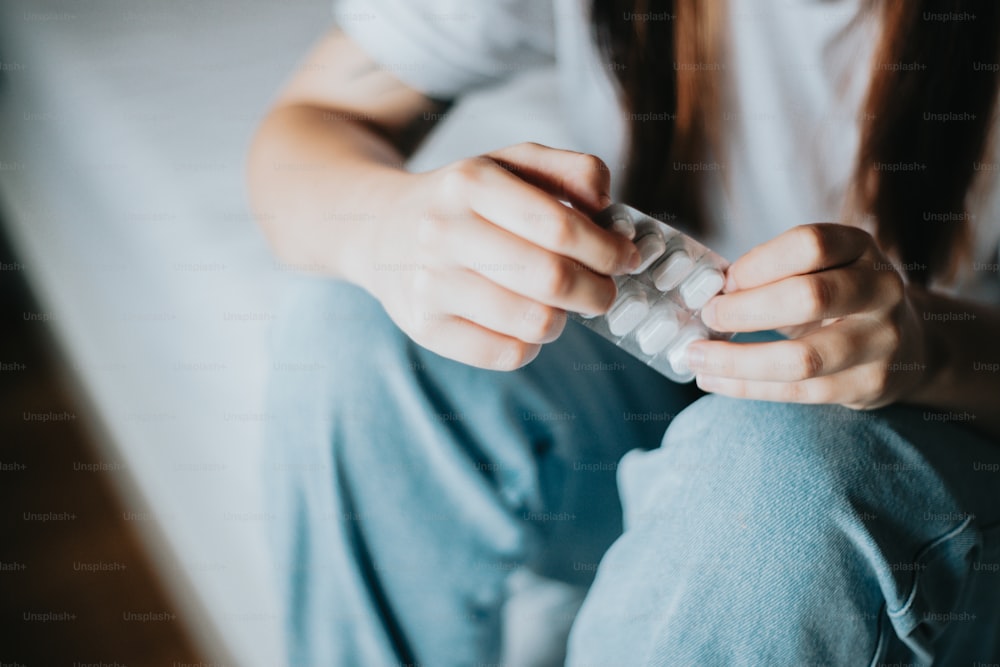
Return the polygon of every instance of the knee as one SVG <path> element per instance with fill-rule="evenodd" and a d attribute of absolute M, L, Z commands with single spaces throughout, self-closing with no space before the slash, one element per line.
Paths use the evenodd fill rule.
<path fill-rule="evenodd" d="M 860 412 L 837 406 L 819 406 L 756 402 L 711 395 L 700 399 L 683 411 L 671 424 L 659 449 L 646 453 L 633 452 L 621 464 L 620 483 L 628 521 L 641 520 L 644 515 L 661 517 L 667 505 L 707 526 L 726 518 L 720 525 L 745 528 L 752 523 L 762 530 L 773 532 L 813 530 L 820 525 L 838 521 L 843 514 L 857 515 L 872 498 L 885 466 L 899 466 L 900 461 L 909 461 L 906 467 L 915 467 L 920 453 L 884 423 L 877 413 Z"/>
<path fill-rule="evenodd" d="M 916 436 L 905 410 L 858 412 L 839 407 L 765 403 L 710 396 L 699 400 L 674 419 L 660 448 L 647 453 L 630 453 L 620 464 L 619 479 L 626 515 L 626 546 L 645 555 L 643 541 L 657 546 L 649 561 L 665 563 L 663 570 L 683 572 L 690 590 L 714 599 L 718 614 L 741 614 L 751 624 L 760 607 L 760 591 L 766 591 L 793 627 L 808 627 L 820 635 L 829 619 L 828 609 L 815 603 L 825 600 L 848 615 L 860 637 L 874 632 L 869 621 L 884 604 L 900 637 L 919 636 L 926 616 L 956 607 L 980 540 L 968 514 L 938 470 L 922 453 L 925 441 Z M 650 596 L 676 595 L 688 600 L 665 581 Z"/>
<path fill-rule="evenodd" d="M 905 550 L 930 542 L 962 525 L 964 508 L 936 467 L 924 455 L 919 440 L 901 435 L 899 410 L 860 412 L 837 406 L 815 406 L 747 401 L 712 395 L 695 402 L 673 421 L 657 451 L 629 453 L 620 466 L 619 479 L 627 523 L 651 522 L 689 536 L 695 533 L 723 548 L 739 539 L 748 550 L 765 552 L 779 542 L 788 542 L 823 555 L 839 539 L 840 545 L 879 542 L 879 548 L 901 561 L 913 556 Z"/>
<path fill-rule="evenodd" d="M 836 405 L 809 405 L 743 400 L 710 394 L 698 400 L 681 413 L 665 435 L 664 445 L 682 447 L 696 439 L 701 441 L 701 457 L 736 457 L 745 466 L 755 461 L 791 464 L 821 472 L 854 460 L 872 445 L 878 421 L 877 413 L 856 411 Z"/>

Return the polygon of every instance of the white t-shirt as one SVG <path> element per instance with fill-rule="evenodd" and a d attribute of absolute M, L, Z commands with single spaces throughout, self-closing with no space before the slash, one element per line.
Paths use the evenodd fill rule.
<path fill-rule="evenodd" d="M 725 65 L 733 85 L 724 109 L 725 161 L 708 162 L 707 197 L 712 235 L 704 240 L 722 255 L 733 258 L 798 224 L 840 220 L 859 140 L 858 116 L 868 79 L 869 59 L 878 31 L 873 18 L 857 21 L 861 0 L 729 0 L 730 59 Z M 338 24 L 380 64 L 410 86 L 435 98 L 452 99 L 479 87 L 495 84 L 526 69 L 553 66 L 557 69 L 566 122 L 577 144 L 573 148 L 601 156 L 616 172 L 621 170 L 626 135 L 624 113 L 615 94 L 613 63 L 604 63 L 593 38 L 588 16 L 589 0 L 336 0 L 333 11 Z M 1000 303 L 997 251 L 1000 240 L 1000 188 L 989 188 L 988 195 L 972 205 L 975 256 L 964 262 L 950 291 Z"/>

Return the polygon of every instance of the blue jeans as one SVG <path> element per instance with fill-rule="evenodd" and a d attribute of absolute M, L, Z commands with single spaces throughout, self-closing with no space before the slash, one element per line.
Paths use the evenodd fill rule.
<path fill-rule="evenodd" d="M 269 399 L 268 479 L 279 575 L 284 593 L 291 665 L 498 665 L 503 634 L 503 609 L 512 572 L 523 569 L 589 590 L 566 642 L 568 665 L 973 665 L 1000 661 L 1000 445 L 976 434 L 959 416 L 900 406 L 874 412 L 701 397 L 691 387 L 673 384 L 582 327 L 572 324 L 526 368 L 508 374 L 479 370 L 440 357 L 413 344 L 365 292 L 343 283 L 303 278 L 275 328 L 274 362 Z"/>

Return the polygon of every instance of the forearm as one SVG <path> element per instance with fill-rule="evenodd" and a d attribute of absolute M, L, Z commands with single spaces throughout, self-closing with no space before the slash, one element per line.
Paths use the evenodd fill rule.
<path fill-rule="evenodd" d="M 915 371 L 923 373 L 923 379 L 904 401 L 943 411 L 946 417 L 961 422 L 995 437 L 1000 437 L 1000 315 L 998 307 L 969 302 L 942 295 L 911 288 L 911 299 L 917 309 L 924 332 L 926 362 L 919 364 L 926 367 Z M 902 367 L 898 372 L 911 372 Z"/>
<path fill-rule="evenodd" d="M 374 234 L 388 192 L 396 191 L 401 180 L 407 177 L 403 169 L 404 155 L 394 144 L 363 124 L 327 109 L 302 104 L 275 108 L 262 124 L 253 143 L 248 163 L 248 182 L 252 206 L 278 257 L 296 268 L 361 282 L 366 254 L 363 249 L 374 247 Z"/>

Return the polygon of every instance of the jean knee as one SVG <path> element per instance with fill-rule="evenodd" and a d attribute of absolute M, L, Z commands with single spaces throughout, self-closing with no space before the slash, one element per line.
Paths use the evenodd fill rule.
<path fill-rule="evenodd" d="M 871 421 L 861 414 L 836 406 L 813 406 L 747 401 L 712 395 L 703 397 L 681 412 L 666 432 L 661 447 L 650 452 L 633 452 L 622 461 L 620 483 L 627 514 L 656 502 L 663 494 L 656 491 L 671 487 L 693 503 L 695 497 L 703 499 L 705 510 L 722 505 L 746 507 L 750 503 L 798 507 L 797 516 L 828 507 L 834 495 L 843 493 L 862 468 L 861 461 L 876 439 L 868 428 Z M 770 520 L 780 520 L 780 513 Z"/>
<path fill-rule="evenodd" d="M 835 589 L 844 582 L 854 581 L 856 610 L 883 601 L 899 636 L 916 643 L 915 635 L 933 636 L 942 629 L 927 627 L 927 618 L 957 606 L 981 542 L 974 520 L 936 468 L 922 454 L 920 442 L 904 438 L 898 430 L 900 410 L 860 412 L 841 407 L 762 403 L 709 395 L 689 407 L 670 426 L 658 451 L 631 454 L 623 461 L 620 474 L 627 526 L 638 527 L 643 534 L 671 538 L 668 548 L 710 569 L 737 568 L 785 595 L 790 606 L 807 606 L 809 595 L 839 595 Z"/>
<path fill-rule="evenodd" d="M 959 527 L 964 509 L 936 468 L 923 456 L 919 444 L 902 436 L 882 411 L 860 412 L 837 406 L 817 406 L 747 401 L 712 395 L 704 397 L 682 412 L 667 430 L 661 447 L 650 452 L 631 452 L 622 462 L 618 475 L 627 525 L 661 519 L 714 534 L 721 547 L 728 543 L 733 529 L 756 535 L 762 546 L 786 539 L 821 550 L 836 536 L 842 542 L 877 544 L 886 559 L 911 560 L 917 550 Z"/>

